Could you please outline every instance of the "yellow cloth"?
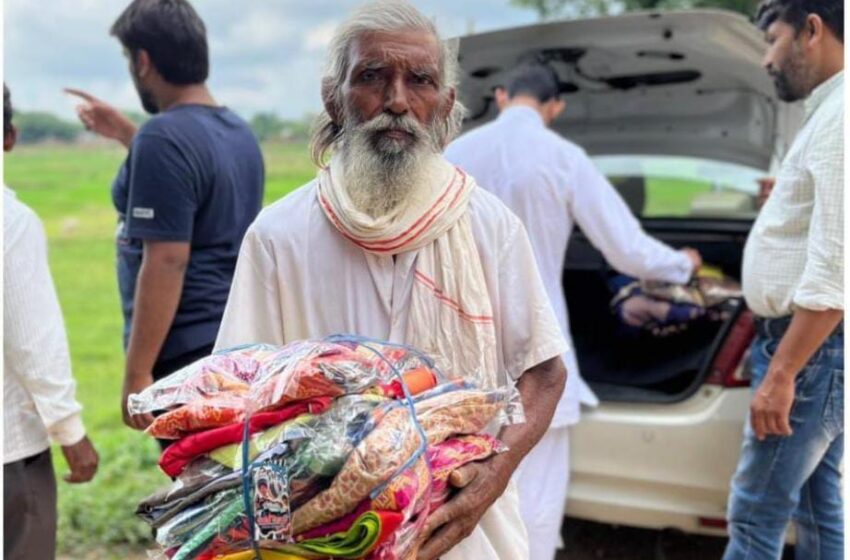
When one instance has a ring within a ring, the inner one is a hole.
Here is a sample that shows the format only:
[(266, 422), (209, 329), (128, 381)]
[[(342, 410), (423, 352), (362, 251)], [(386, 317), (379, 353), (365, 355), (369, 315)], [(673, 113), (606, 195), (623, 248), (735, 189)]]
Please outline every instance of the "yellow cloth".
[[(271, 445), (278, 441), (281, 435), (288, 429), (296, 429), (313, 420), (314, 415), (304, 414), (291, 420), (253, 435), (250, 440), (249, 457), (252, 460)], [(209, 457), (219, 463), (232, 469), (240, 469), (242, 462), (242, 442), (224, 446), (209, 453)]]
[[(308, 560), (304, 557), (265, 549), (261, 549), (261, 560)], [(216, 556), (216, 560), (256, 560), (255, 552), (252, 550), (248, 550), (224, 555)]]

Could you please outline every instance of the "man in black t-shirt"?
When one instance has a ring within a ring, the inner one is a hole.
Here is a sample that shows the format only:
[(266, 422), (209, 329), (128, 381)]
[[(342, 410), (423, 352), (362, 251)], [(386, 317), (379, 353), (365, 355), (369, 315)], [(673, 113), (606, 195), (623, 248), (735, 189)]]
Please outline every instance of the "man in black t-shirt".
[(211, 352), (228, 294), (240, 245), (245, 232), (261, 208), (264, 179), (262, 153), (247, 124), (227, 108), (216, 103), (205, 84), (208, 74), (208, 51), (205, 26), (187, 0), (134, 0), (114, 23), (111, 32), (123, 45), (130, 72), (144, 109), (154, 116), (137, 130), (133, 123), (111, 106), (80, 90), (66, 90), (84, 100), (77, 113), (88, 129), (122, 143), (130, 150), (113, 184), (112, 198), (120, 219), (117, 235), (117, 272), (125, 324), (126, 367), (122, 403), (124, 422), (135, 429), (144, 429), (152, 420), (151, 415), (130, 415), (127, 410), (127, 395), (141, 391), (154, 381)]

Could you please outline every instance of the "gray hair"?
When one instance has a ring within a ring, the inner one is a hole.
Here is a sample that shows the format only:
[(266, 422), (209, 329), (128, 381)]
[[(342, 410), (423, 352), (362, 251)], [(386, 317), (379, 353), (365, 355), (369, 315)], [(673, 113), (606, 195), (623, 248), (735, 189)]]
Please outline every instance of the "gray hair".
[[(433, 35), (441, 45), (440, 62), (440, 87), (443, 93), (457, 87), (459, 72), (456, 40), (441, 41), (435, 24), (405, 0), (377, 0), (360, 6), (337, 29), (330, 43), (328, 64), (323, 78), (330, 86), (331, 103), (337, 108), (338, 114), (343, 114), (342, 87), (346, 79), (350, 64), (350, 48), (352, 43), (363, 34), (371, 32), (396, 32), (402, 30), (424, 31)], [(328, 154), (340, 139), (343, 133), (343, 127), (334, 121), (325, 109), (314, 122), (311, 141), (311, 158), (318, 167), (324, 166)], [(460, 130), (465, 112), (463, 105), (456, 100), (449, 116), (439, 129), (441, 147), (445, 146)]]

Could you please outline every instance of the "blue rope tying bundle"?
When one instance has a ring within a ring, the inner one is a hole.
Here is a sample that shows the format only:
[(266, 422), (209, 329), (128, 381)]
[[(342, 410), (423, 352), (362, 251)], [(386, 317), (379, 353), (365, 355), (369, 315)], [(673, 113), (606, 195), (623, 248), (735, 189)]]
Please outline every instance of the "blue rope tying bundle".
[[(389, 367), (393, 374), (399, 381), (404, 393), (404, 405), (408, 407), (412, 422), (420, 439), (420, 444), (416, 451), (391, 477), (371, 492), (370, 496), (373, 500), (398, 476), (410, 468), (420, 457), (424, 457), (430, 475), (431, 467), (427, 458), (427, 437), (423, 428), (417, 417), (413, 398), (402, 375), (391, 361), (386, 358), (383, 353), (368, 344), (379, 344), (384, 346), (404, 349), (413, 354), (430, 368), (443, 377), (442, 373), (431, 359), (420, 351), (407, 345), (383, 341), (367, 337), (351, 335), (332, 335), (323, 339), (328, 342), (352, 342), (360, 345), (374, 353)], [(251, 546), (255, 555), (255, 560), (262, 560), (261, 548), (255, 537), (256, 523), (253, 505), (251, 482), (251, 474), (256, 466), (250, 459), (250, 412), (247, 412), (244, 423), (241, 454), (242, 493), (248, 524), (248, 529)]]

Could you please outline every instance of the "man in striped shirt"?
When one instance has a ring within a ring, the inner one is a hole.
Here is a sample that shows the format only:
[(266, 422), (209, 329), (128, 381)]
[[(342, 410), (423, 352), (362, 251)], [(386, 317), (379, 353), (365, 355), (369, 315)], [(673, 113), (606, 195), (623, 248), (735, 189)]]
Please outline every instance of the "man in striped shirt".
[[(61, 311), (48, 266), (46, 241), (42, 224), (32, 210), (19, 201), (11, 190), (6, 187), (4, 197), (4, 377), (4, 557), (9, 558), (53, 559), (55, 554), (56, 520), (56, 484), (49, 446), (51, 442), (59, 444), (71, 472), (64, 480), (71, 483), (87, 482), (94, 476), (98, 463), (97, 453), (86, 435), (80, 414), (82, 406), (76, 401), (67, 341)], [(4, 84), (4, 152), (12, 150), (16, 137), (9, 91)]]

